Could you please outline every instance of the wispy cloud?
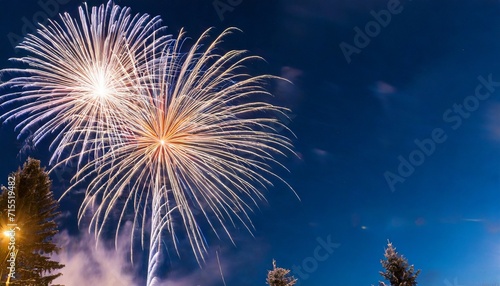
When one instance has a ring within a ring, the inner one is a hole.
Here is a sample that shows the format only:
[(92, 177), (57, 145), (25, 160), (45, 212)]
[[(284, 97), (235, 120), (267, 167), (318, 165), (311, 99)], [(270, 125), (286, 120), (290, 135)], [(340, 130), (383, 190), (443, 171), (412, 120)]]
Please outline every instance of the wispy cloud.
[(67, 231), (63, 231), (54, 238), (62, 248), (61, 252), (54, 258), (66, 265), (62, 270), (63, 275), (53, 282), (68, 285), (138, 285), (133, 273), (133, 268), (130, 262), (128, 250), (129, 245), (128, 238), (120, 237), (119, 248), (115, 250), (113, 247), (107, 248), (102, 242), (96, 246), (96, 242), (93, 235), (85, 232), (79, 237), (70, 236)]
[[(83, 230), (79, 236), (69, 235), (67, 231), (63, 231), (55, 237), (55, 242), (63, 248), (54, 258), (66, 266), (60, 271), (64, 274), (53, 282), (66, 285), (105, 285), (114, 286), (141, 285), (145, 283), (146, 274), (140, 264), (134, 250), (134, 266), (130, 261), (130, 228), (127, 224), (118, 238), (118, 246), (116, 250), (113, 243), (101, 241), (97, 245), (93, 234)], [(250, 252), (246, 249), (238, 249), (229, 244), (219, 248), (214, 246), (210, 248), (205, 263), (200, 267), (183, 267), (193, 262), (189, 259), (184, 260), (172, 256), (173, 262), (168, 270), (167, 278), (159, 282), (157, 286), (219, 286), (224, 285), (222, 275), (227, 282), (237, 273), (261, 259), (264, 254), (263, 249)], [(238, 243), (244, 246), (245, 242), (240, 240), (255, 239), (247, 236), (240, 238)]]

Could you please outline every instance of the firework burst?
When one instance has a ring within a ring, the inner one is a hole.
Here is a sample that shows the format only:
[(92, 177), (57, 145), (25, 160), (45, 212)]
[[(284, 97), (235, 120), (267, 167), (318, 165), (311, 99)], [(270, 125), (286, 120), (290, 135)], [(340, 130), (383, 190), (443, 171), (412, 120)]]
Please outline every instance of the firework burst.
[[(291, 151), (291, 141), (285, 136), (278, 134), (277, 130), (287, 129), (275, 118), (285, 116), (287, 110), (264, 102), (250, 100), (257, 95), (271, 95), (266, 91), (264, 83), (277, 77), (267, 75), (251, 76), (241, 72), (245, 63), (259, 57), (247, 56), (245, 51), (230, 51), (220, 55), (215, 51), (222, 39), (235, 29), (228, 29), (213, 41), (207, 44), (208, 31), (204, 33), (188, 52), (181, 52), (182, 35), (163, 49), (161, 54), (147, 63), (142, 69), (136, 68), (134, 77), (137, 81), (130, 92), (144, 97), (143, 106), (123, 111), (123, 126), (114, 125), (117, 131), (111, 135), (120, 137), (110, 153), (103, 154), (101, 167), (93, 171), (96, 176), (88, 185), (88, 192), (80, 211), (80, 220), (89, 208), (94, 210), (91, 225), (98, 237), (110, 215), (123, 202), (120, 222), (124, 217), (128, 205), (133, 206), (135, 214), (134, 227), (140, 223), (143, 235), (147, 217), (152, 219), (150, 242), (150, 268), (155, 265), (151, 258), (159, 247), (161, 232), (165, 227), (168, 231), (177, 250), (176, 228), (173, 216), (177, 215), (192, 247), (193, 252), (199, 262), (203, 260), (206, 247), (203, 235), (194, 212), (199, 211), (218, 236), (221, 228), (231, 238), (228, 225), (240, 221), (250, 232), (253, 228), (247, 212), (263, 198), (262, 190), (270, 184), (269, 176), (279, 178), (270, 167), (280, 163), (272, 156)], [(91, 163), (81, 170), (82, 175), (92, 171), (95, 166)]]
[(293, 153), (291, 142), (287, 136), (279, 134), (279, 130), (288, 130), (278, 118), (284, 118), (289, 110), (261, 101), (254, 101), (255, 97), (270, 96), (265, 84), (271, 80), (281, 79), (270, 75), (252, 76), (244, 72), (246, 62), (261, 58), (247, 55), (246, 51), (236, 50), (220, 53), (218, 47), (222, 40), (235, 29), (227, 29), (211, 42), (207, 30), (187, 52), (182, 47), (185, 40), (182, 30), (177, 39), (161, 35), (160, 18), (143, 15), (132, 16), (128, 10), (109, 3), (89, 10), (86, 5), (79, 8), (79, 19), (73, 19), (67, 14), (60, 15), (60, 22), (52, 21), (38, 30), (36, 35), (29, 35), (19, 47), (31, 55), (13, 60), (30, 67), (3, 70), (17, 76), (0, 86), (13, 90), (0, 97), (3, 107), (12, 108), (0, 118), (7, 121), (22, 117), (16, 128), (23, 134), (32, 132), (32, 139), (35, 145), (53, 133), (51, 164), (64, 164), (77, 158), (79, 163), (72, 186), (65, 194), (82, 183), (87, 185), (86, 195), (79, 212), (79, 222), (90, 211), (90, 229), (100, 238), (107, 222), (118, 212), (116, 236), (129, 211), (133, 211), (133, 229), (139, 229), (144, 248), (146, 227), (150, 224), (148, 285), (153, 285), (163, 229), (169, 232), (176, 251), (178, 247), (178, 231), (185, 233), (197, 261), (202, 262), (207, 249), (200, 218), (219, 236), (223, 232), (232, 240), (229, 227), (240, 223), (251, 232), (253, 227), (248, 213), (265, 198), (263, 192), (274, 178), (281, 180), (271, 167), (282, 166), (274, 156)]
[[(0, 117), (5, 122), (19, 117), (23, 119), (16, 127), (21, 134), (33, 133), (32, 139), (35, 145), (51, 133), (57, 134), (51, 145), (53, 152), (51, 163), (58, 161), (63, 156), (64, 146), (71, 149), (66, 154), (73, 154), (77, 152), (83, 155), (87, 149), (93, 149), (96, 153), (93, 157), (98, 157), (112, 144), (108, 135), (115, 131), (110, 126), (116, 125), (121, 118), (118, 113), (122, 110), (132, 108), (139, 99), (128, 94), (132, 79), (130, 77), (138, 62), (144, 62), (154, 54), (154, 49), (169, 41), (166, 36), (158, 37), (161, 28), (159, 16), (152, 18), (147, 15), (131, 15), (130, 9), (120, 7), (109, 2), (98, 7), (92, 7), (90, 11), (86, 4), (79, 8), (79, 19), (74, 19), (67, 13), (60, 15), (60, 21), (49, 20), (48, 24), (39, 28), (36, 34), (28, 35), (18, 48), (29, 53), (26, 57), (11, 59), (30, 67), (6, 69), (2, 73), (13, 74), (17, 76), (1, 85), (14, 91), (0, 97), (2, 107), (13, 107)], [(90, 147), (90, 142), (97, 144), (99, 148)], [(79, 142), (79, 145), (69, 143)]]

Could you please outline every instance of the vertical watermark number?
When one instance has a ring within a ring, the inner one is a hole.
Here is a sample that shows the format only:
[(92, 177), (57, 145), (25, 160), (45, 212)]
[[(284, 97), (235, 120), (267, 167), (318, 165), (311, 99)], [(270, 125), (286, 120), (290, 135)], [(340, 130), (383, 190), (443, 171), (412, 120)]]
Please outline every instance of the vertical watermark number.
[(15, 177), (9, 175), (8, 180), (8, 192), (7, 221), (8, 219), (7, 227), (8, 229), (3, 234), (9, 238), (8, 249), (7, 263), (7, 268), (9, 272), (7, 281), (10, 281), (10, 279), (15, 279), (16, 267), (16, 257), (17, 253), (16, 244), (16, 232), (19, 228), (17, 225), (15, 215), (16, 217), (16, 191), (15, 193), (16, 184)]

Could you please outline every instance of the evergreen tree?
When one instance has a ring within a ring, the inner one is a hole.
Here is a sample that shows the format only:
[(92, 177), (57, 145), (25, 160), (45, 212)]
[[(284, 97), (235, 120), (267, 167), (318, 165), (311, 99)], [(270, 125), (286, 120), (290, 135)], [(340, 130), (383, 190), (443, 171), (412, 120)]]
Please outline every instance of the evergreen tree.
[[(380, 272), (380, 274), (385, 279), (389, 281), (391, 286), (413, 286), (417, 285), (416, 278), (420, 274), (420, 270), (415, 272), (413, 265), (409, 266), (408, 261), (403, 256), (398, 254), (390, 241), (388, 241), (388, 246), (386, 250), (384, 255), (386, 260), (381, 260), (381, 263), (386, 272)], [(381, 286), (387, 285), (384, 282), (380, 282)]]
[[(40, 165), (40, 161), (29, 158), (22, 168), (9, 176), (8, 185), (2, 188), (2, 193), (0, 197), (0, 224), (4, 235), (1, 235), (0, 248), (0, 259), (4, 258), (1, 265), (0, 276), (1, 281), (10, 283), (7, 285), (38, 286), (47, 286), (62, 273), (54, 273), (65, 266), (51, 259), (50, 255), (56, 253), (61, 249), (52, 242), (53, 236), (58, 233), (57, 225), (54, 219), (61, 213), (58, 211), (59, 205), (50, 189), (51, 182), (47, 173)], [(8, 268), (11, 264), (8, 260), (11, 255), (15, 255), (15, 272), (11, 278), (7, 277), (10, 272)], [(16, 249), (9, 249), (8, 245), (12, 246), (13, 241)]]
[(282, 268), (277, 268), (276, 266), (276, 262), (277, 261), (273, 260), (273, 269), (268, 271), (268, 275), (266, 281), (268, 285), (273, 286), (292, 286), (296, 284), (297, 280), (292, 276), (288, 276), (290, 271), (286, 269)]

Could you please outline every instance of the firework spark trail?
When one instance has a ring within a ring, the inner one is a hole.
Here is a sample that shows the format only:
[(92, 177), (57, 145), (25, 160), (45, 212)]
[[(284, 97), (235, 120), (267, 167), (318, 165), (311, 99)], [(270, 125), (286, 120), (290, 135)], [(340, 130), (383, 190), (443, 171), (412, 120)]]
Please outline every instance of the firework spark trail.
[[(271, 95), (265, 90), (264, 82), (278, 78), (269, 75), (251, 76), (241, 72), (245, 63), (259, 57), (247, 56), (245, 51), (230, 51), (224, 54), (217, 54), (216, 50), (221, 40), (235, 29), (228, 29), (212, 42), (205, 45), (209, 30), (205, 32), (188, 52), (182, 53), (183, 33), (165, 48), (160, 56), (147, 62), (144, 68), (137, 68), (132, 93), (143, 95), (146, 99), (141, 107), (122, 111), (124, 126), (114, 125), (117, 131), (109, 136), (120, 136), (120, 140), (116, 140), (112, 151), (103, 155), (101, 168), (95, 169), (92, 161), (80, 170), (81, 174), (94, 173), (79, 213), (80, 220), (89, 208), (95, 209), (90, 224), (97, 236), (101, 235), (105, 224), (119, 204), (123, 204), (116, 232), (125, 218), (127, 206), (132, 205), (134, 210), (133, 229), (140, 225), (143, 246), (146, 218), (151, 218), (150, 245), (148, 284), (153, 282), (162, 230), (167, 229), (178, 255), (177, 228), (173, 225), (174, 215), (178, 215), (197, 261), (201, 263), (207, 250), (204, 237), (193, 211), (198, 209), (218, 237), (220, 226), (232, 241), (228, 224), (235, 226), (238, 220), (251, 232), (253, 227), (248, 212), (264, 198), (262, 188), (272, 184), (268, 176), (280, 179), (271, 169), (271, 165), (281, 165), (272, 155), (292, 152), (289, 138), (277, 133), (276, 127), (287, 128), (271, 115), (284, 115), (288, 110), (263, 102), (256, 102), (249, 100), (257, 95)], [(86, 175), (81, 175), (75, 184), (85, 179)]]
[[(50, 164), (57, 162), (67, 154), (80, 153), (79, 162), (88, 149), (94, 149), (93, 157), (98, 157), (113, 144), (108, 134), (114, 132), (113, 126), (121, 119), (120, 110), (134, 107), (140, 98), (130, 95), (131, 75), (138, 62), (147, 61), (156, 48), (169, 41), (167, 36), (157, 36), (164, 27), (160, 26), (160, 18), (146, 15), (131, 15), (129, 8), (121, 8), (111, 2), (89, 9), (86, 5), (79, 7), (79, 19), (74, 19), (67, 13), (61, 14), (58, 22), (50, 20), (46, 26), (41, 25), (36, 34), (28, 35), (18, 48), (28, 52), (28, 57), (10, 59), (30, 67), (5, 69), (2, 73), (15, 74), (14, 78), (0, 85), (0, 87), (15, 90), (0, 97), (1, 107), (5, 108), (14, 107), (0, 117), (4, 122), (19, 118), (23, 118), (15, 128), (20, 131), (20, 136), (34, 130), (32, 139), (35, 145), (51, 134), (57, 134), (50, 147), (53, 152)], [(114, 140), (119, 140), (119, 136), (113, 136)]]
[(152, 202), (151, 228), (150, 243), (149, 249), (147, 279), (147, 285), (153, 286), (157, 283), (158, 279), (155, 274), (157, 271), (159, 264), (159, 259), (161, 243), (161, 232), (160, 221), (161, 219), (159, 209), (160, 211), (160, 207), (161, 201), (158, 196), (158, 192), (154, 192)]

